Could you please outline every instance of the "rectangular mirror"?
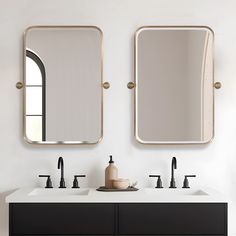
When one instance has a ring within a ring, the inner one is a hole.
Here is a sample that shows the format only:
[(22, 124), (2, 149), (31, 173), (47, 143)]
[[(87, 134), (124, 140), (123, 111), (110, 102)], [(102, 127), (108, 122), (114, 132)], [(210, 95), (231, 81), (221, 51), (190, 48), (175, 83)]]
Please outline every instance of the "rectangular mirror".
[(214, 109), (213, 50), (213, 31), (207, 27), (177, 27), (145, 27), (141, 28), (136, 32), (135, 39), (135, 137), (140, 143), (147, 144), (188, 144), (207, 143), (213, 138), (214, 128)]
[(103, 108), (102, 99), (103, 93), (102, 82), (102, 31), (96, 27), (90, 26), (37, 26), (28, 28), (25, 32), (24, 39), (24, 136), (27, 142), (39, 144), (93, 144), (97, 143), (102, 139), (103, 127)]

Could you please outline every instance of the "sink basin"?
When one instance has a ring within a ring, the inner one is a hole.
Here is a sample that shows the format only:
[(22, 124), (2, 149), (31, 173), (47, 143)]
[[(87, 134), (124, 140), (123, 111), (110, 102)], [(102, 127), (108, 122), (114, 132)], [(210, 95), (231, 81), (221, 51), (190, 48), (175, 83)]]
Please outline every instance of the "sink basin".
[(145, 189), (145, 193), (148, 194), (152, 195), (165, 196), (205, 196), (209, 195), (209, 194), (201, 189)]
[(59, 196), (57, 197), (64, 196), (84, 196), (89, 194), (89, 189), (55, 189), (47, 189), (37, 188), (39, 189), (35, 189), (28, 194), (28, 196), (48, 196), (46, 197), (55, 196)]

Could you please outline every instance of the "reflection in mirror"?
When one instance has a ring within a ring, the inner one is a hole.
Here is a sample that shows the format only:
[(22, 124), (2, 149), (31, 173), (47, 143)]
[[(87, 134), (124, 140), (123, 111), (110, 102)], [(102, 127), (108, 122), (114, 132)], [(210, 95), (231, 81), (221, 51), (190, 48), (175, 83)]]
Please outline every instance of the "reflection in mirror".
[(25, 129), (29, 131), (28, 137), (32, 140), (42, 141), (46, 141), (45, 118), (45, 68), (40, 58), (33, 52), (26, 50), (26, 82), (25, 87), (26, 91), (26, 97), (31, 98), (26, 100), (26, 115), (25, 113), (26, 119), (27, 129)]
[(213, 137), (213, 35), (212, 31), (206, 27), (143, 27), (137, 31), (135, 39), (135, 81), (136, 85), (135, 90), (135, 134), (136, 138), (140, 143), (147, 144), (174, 144), (205, 143), (209, 142)]
[(25, 48), (25, 75), (24, 82), (25, 86), (24, 91), (25, 96), (24, 127), (25, 138), (29, 143), (48, 144), (94, 144), (100, 141), (102, 137), (102, 33), (98, 28), (90, 26), (79, 27), (75, 26), (66, 26), (62, 27), (52, 26), (31, 27), (26, 31), (24, 40)]

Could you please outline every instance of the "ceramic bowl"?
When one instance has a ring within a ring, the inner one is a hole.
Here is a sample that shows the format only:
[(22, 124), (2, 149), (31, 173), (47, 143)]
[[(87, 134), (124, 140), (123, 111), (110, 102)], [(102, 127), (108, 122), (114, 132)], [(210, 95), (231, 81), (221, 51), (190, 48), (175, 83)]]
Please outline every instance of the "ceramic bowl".
[(118, 189), (126, 189), (128, 188), (130, 184), (128, 179), (115, 179), (117, 180), (113, 180), (113, 188)]

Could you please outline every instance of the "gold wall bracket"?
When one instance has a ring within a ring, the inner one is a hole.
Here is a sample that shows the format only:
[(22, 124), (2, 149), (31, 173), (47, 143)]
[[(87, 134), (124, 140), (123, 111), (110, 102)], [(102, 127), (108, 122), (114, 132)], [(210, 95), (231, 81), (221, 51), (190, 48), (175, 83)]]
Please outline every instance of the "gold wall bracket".
[(16, 85), (17, 90), (18, 89), (22, 89), (24, 86), (25, 85), (21, 82), (17, 82)]
[(220, 89), (222, 86), (223, 85), (219, 82), (215, 82), (214, 85), (215, 90), (216, 89)]
[(136, 86), (135, 85), (133, 82), (129, 82), (127, 85), (128, 90), (129, 89), (132, 89)]
[(104, 82), (102, 86), (103, 86), (104, 89), (109, 89), (110, 87), (110, 83), (108, 82)]

